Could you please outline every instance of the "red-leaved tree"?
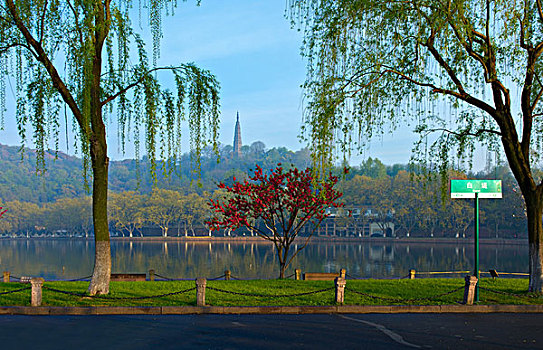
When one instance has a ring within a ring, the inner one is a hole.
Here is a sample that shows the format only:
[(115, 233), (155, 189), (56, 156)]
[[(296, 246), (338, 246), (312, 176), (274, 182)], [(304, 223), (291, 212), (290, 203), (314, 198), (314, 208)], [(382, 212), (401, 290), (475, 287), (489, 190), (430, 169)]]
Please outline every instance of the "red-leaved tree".
[[(315, 181), (311, 169), (307, 169), (302, 171), (296, 168), (286, 171), (279, 165), (267, 175), (257, 164), (255, 172), (242, 182), (236, 181), (230, 187), (221, 182), (218, 187), (226, 190), (226, 195), (220, 200), (210, 200), (210, 205), (216, 215), (207, 222), (212, 230), (246, 227), (261, 237), (274, 243), (277, 251), (280, 268), (280, 278), (284, 278), (286, 269), (299, 251), (306, 247), (311, 236), (320, 224), (327, 217), (326, 209), (330, 207), (338, 207), (344, 205), (336, 202), (343, 194), (333, 188), (339, 179), (330, 174), (325, 181)], [(291, 246), (303, 228), (307, 223), (311, 223), (313, 228), (298, 249), (291, 250)]]

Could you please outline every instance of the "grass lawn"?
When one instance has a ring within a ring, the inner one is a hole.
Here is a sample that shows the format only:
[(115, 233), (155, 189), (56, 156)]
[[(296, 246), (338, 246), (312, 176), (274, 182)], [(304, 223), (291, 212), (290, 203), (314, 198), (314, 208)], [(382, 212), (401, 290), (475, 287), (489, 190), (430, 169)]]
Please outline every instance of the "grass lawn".
[[(64, 294), (47, 288), (78, 294), (86, 294), (88, 282), (44, 282), (42, 305), (51, 306), (194, 306), (196, 302), (196, 290), (184, 291), (195, 287), (195, 281), (156, 281), (154, 282), (111, 282), (109, 299), (79, 295)], [(334, 281), (259, 280), (242, 281), (236, 280), (224, 281), (207, 281), (206, 304), (217, 306), (265, 306), (334, 305)], [(444, 279), (360, 280), (348, 280), (345, 292), (345, 305), (403, 305), (407, 304), (424, 305), (457, 304), (463, 300), (464, 280), (459, 278)], [(480, 293), (480, 304), (543, 304), (543, 297), (537, 297), (526, 292), (528, 285), (528, 279), (482, 279), (479, 285), (483, 288)], [(31, 286), (18, 283), (0, 283), (0, 306), (30, 305), (30, 289), (10, 294), (3, 293)], [(144, 298), (140, 297), (154, 296), (168, 294), (162, 297)], [(224, 292), (251, 294), (250, 296)], [(506, 294), (514, 294), (519, 296), (511, 296)], [(176, 294), (169, 293), (183, 292)]]

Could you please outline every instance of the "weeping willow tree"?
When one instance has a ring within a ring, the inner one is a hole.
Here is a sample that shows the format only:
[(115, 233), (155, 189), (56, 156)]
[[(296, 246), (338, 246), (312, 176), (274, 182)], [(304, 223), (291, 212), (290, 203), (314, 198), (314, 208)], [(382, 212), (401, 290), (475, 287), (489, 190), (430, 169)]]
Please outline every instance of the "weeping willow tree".
[[(180, 151), (180, 135), (182, 122), (187, 122), (190, 129), (190, 142), (195, 158), (195, 167), (199, 168), (199, 154), (210, 142), (217, 150), (219, 102), (217, 81), (210, 73), (191, 64), (163, 67), (156, 67), (162, 34), (161, 21), (163, 16), (173, 14), (178, 2), (172, 0), (153, 0), (136, 2), (136, 9), (130, 0), (0, 0), (0, 97), (2, 114), (5, 110), (6, 80), (13, 76), (16, 99), (16, 117), (23, 142), (31, 129), (40, 164), (44, 166), (44, 153), (51, 138), (58, 146), (61, 121), (70, 115), (79, 150), (83, 154), (85, 169), (92, 170), (92, 197), (95, 240), (95, 265), (89, 289), (91, 295), (108, 293), (111, 268), (111, 259), (107, 212), (108, 162), (106, 127), (108, 121), (116, 119), (117, 130), (122, 148), (132, 134), (137, 156), (139, 153), (139, 139), (145, 140), (145, 148), (151, 162), (151, 172), (156, 180), (156, 157), (166, 159), (163, 171), (169, 172), (176, 166)], [(131, 23), (132, 13), (147, 14), (153, 40), (152, 59), (149, 63), (144, 42)], [(162, 89), (157, 77), (162, 71), (171, 71), (173, 91)]]
[(525, 199), (528, 223), (530, 291), (542, 293), (543, 289), (542, 263), (543, 257), (542, 242), (543, 183), (535, 170), (540, 164), (543, 147), (543, 110), (541, 103), (543, 92), (543, 8), (540, 0), (290, 0), (290, 19), (305, 35), (302, 51), (309, 63), (305, 88), (307, 104), (303, 134), (310, 140), (316, 160), (322, 164), (330, 163), (334, 149), (347, 151), (361, 147), (373, 136), (394, 131), (399, 125), (412, 125), (422, 138), (415, 145), (412, 159), (438, 169), (444, 174), (454, 164), (471, 165), (471, 157), (477, 144), (503, 151)]

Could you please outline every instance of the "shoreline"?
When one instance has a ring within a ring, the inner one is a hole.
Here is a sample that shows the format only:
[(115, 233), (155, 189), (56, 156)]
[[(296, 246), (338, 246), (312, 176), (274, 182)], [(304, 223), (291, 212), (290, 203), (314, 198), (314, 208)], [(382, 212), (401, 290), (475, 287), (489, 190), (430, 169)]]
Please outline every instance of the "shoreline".
[[(345, 237), (315, 236), (310, 238), (310, 242), (325, 243), (351, 243), (368, 244), (366, 243), (403, 245), (404, 244), (436, 244), (473, 245), (473, 238), (435, 238), (413, 237), (406, 238), (366, 237)], [(186, 236), (163, 237), (159, 236), (133, 237), (121, 237), (113, 236), (110, 241), (143, 242), (175, 242), (198, 243), (248, 243), (271, 244), (271, 242), (257, 236), (226, 237), (200, 236)], [(479, 238), (480, 245), (529, 245), (526, 239), (511, 239)], [(0, 240), (52, 240), (50, 241), (83, 240), (94, 241), (93, 237), (7, 237)], [(303, 238), (298, 238), (299, 241), (303, 241)]]

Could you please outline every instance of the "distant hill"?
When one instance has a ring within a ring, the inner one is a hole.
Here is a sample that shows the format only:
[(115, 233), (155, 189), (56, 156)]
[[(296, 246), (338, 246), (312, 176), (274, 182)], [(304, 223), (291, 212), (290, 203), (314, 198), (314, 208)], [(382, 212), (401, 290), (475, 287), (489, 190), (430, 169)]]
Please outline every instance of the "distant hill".
[[(36, 170), (36, 154), (34, 150), (26, 148), (21, 152), (19, 147), (0, 145), (0, 200), (5, 201), (17, 200), (36, 203), (52, 202), (60, 198), (78, 197), (86, 193), (81, 159), (61, 152), (48, 151), (45, 155), (46, 171), (38, 174)], [(309, 152), (305, 149), (294, 152), (284, 148), (265, 150), (263, 142), (256, 142), (249, 146), (243, 146), (241, 157), (232, 157), (232, 146), (226, 146), (221, 149), (220, 162), (217, 164), (217, 157), (211, 152), (206, 152), (201, 161), (201, 175), (194, 172), (191, 165), (190, 154), (184, 154), (178, 162), (177, 171), (166, 177), (161, 174), (162, 163), (158, 163), (159, 178), (157, 184), (159, 188), (201, 192), (215, 190), (217, 182), (230, 180), (233, 176), (241, 178), (258, 163), (265, 169), (275, 167), (280, 161), (286, 165), (291, 163), (300, 168), (304, 168), (310, 165)], [(152, 189), (152, 182), (149, 171), (149, 162), (145, 158), (138, 163), (133, 159), (110, 162), (109, 187), (111, 191), (117, 192), (131, 190), (139, 190), (146, 193)]]
[(36, 154), (33, 150), (25, 149), (21, 152), (19, 147), (0, 145), (0, 198), (5, 201), (18, 200), (37, 203), (52, 201), (60, 197), (76, 197), (84, 194), (84, 186), (82, 164), (81, 159), (61, 153), (56, 154), (50, 151), (46, 152), (45, 159), (47, 171), (42, 174), (36, 173)]

